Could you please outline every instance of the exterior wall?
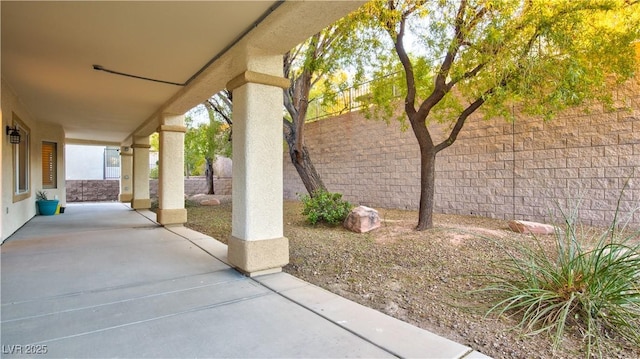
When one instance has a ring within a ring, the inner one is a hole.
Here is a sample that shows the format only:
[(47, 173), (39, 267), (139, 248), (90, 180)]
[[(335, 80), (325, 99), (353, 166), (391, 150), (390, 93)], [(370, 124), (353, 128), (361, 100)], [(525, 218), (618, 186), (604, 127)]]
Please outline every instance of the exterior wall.
[(105, 146), (75, 145), (66, 145), (66, 161), (67, 165), (66, 180), (102, 180), (104, 177), (104, 156)]
[(57, 188), (53, 189), (45, 189), (50, 199), (54, 198), (59, 200), (59, 205), (66, 206), (66, 192), (65, 179), (66, 175), (65, 156), (65, 134), (62, 127), (45, 123), (38, 123), (37, 128), (36, 135), (37, 142), (31, 144), (36, 148), (32, 154), (32, 166), (36, 166), (32, 172), (35, 177), (31, 179), (35, 184), (35, 191), (42, 190), (42, 142), (44, 141), (56, 143), (57, 155), (57, 181), (56, 179)]
[[(474, 215), (507, 219), (521, 219), (539, 221), (552, 221), (556, 200), (561, 208), (572, 207), (577, 199), (581, 199), (580, 221), (586, 224), (602, 225), (612, 220), (622, 188), (628, 183), (620, 204), (621, 210), (625, 213), (640, 205), (640, 92), (636, 86), (616, 91), (614, 109), (607, 110), (601, 105), (590, 106), (588, 114), (582, 109), (569, 111), (548, 122), (518, 115), (512, 124), (502, 119), (483, 120), (477, 116), (469, 119), (455, 143), (437, 156), (435, 212)], [(315, 165), (330, 191), (343, 193), (344, 198), (354, 203), (383, 208), (418, 209), (420, 193), (419, 149), (412, 131), (401, 132), (397, 123), (387, 125), (382, 121), (367, 120), (359, 113), (349, 113), (335, 118), (310, 123), (305, 126), (306, 142)], [(285, 150), (285, 197), (292, 199), (306, 192)], [(634, 225), (640, 225), (640, 212), (633, 219)], [(442, 138), (442, 131), (435, 129), (436, 137)]]
[[(2, 171), (0, 175), (0, 195), (2, 207), (0, 209), (0, 237), (2, 242), (6, 239), (36, 214), (35, 195), (37, 191), (42, 190), (41, 147), (42, 141), (57, 142), (57, 189), (46, 189), (49, 198), (58, 197), (61, 205), (65, 205), (66, 192), (64, 185), (65, 172), (64, 159), (64, 143), (65, 135), (63, 129), (58, 126), (36, 121), (30, 115), (28, 110), (20, 101), (8, 84), (2, 79), (0, 91), (1, 95), (2, 137), (0, 155)], [(6, 126), (11, 126), (13, 122), (13, 113), (15, 113), (30, 130), (30, 136), (29, 197), (14, 203), (13, 198), (14, 187), (13, 180), (13, 149), (5, 133)]]
[[(67, 202), (88, 202), (117, 201), (119, 192), (119, 180), (67, 180), (66, 183)], [(206, 192), (206, 181), (204, 177), (192, 177), (190, 178), (185, 178), (185, 194), (189, 196)], [(231, 178), (216, 178), (214, 183), (216, 194), (223, 195), (231, 195)], [(157, 198), (158, 180), (150, 180), (150, 198)]]

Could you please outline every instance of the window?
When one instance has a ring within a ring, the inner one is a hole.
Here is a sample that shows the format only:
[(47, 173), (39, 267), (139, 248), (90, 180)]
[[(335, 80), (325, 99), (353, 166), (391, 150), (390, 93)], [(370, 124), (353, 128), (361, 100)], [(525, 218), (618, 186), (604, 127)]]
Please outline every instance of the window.
[(48, 189), (57, 188), (57, 143), (51, 142), (42, 142), (42, 185), (43, 189)]
[(120, 179), (120, 152), (119, 148), (106, 147), (104, 151), (104, 168), (103, 179)]
[(20, 144), (12, 145), (13, 149), (13, 165), (14, 181), (13, 202), (17, 202), (27, 198), (30, 196), (30, 156), (29, 152), (30, 144), (30, 130), (20, 119), (14, 112), (13, 117), (13, 126), (17, 128), (20, 134)]

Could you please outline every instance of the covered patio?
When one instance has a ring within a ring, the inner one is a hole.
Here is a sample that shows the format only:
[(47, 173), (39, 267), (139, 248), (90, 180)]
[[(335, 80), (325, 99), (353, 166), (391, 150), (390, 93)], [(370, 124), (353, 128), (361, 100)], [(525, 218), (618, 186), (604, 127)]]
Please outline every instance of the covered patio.
[[(229, 262), (237, 269), (250, 276), (279, 272), (288, 262), (288, 240), (283, 236), (282, 217), (283, 184), (282, 149), (283, 89), (289, 87), (289, 80), (283, 77), (283, 54), (307, 38), (360, 6), (362, 1), (317, 2), (313, 1), (171, 1), (125, 2), (61, 1), (43, 2), (1, 1), (2, 65), (2, 124), (6, 131), (2, 144), (2, 210), (0, 216), (2, 241), (7, 238), (36, 214), (35, 194), (45, 189), (51, 198), (56, 197), (64, 207), (66, 195), (64, 145), (69, 144), (88, 144), (116, 146), (120, 148), (120, 201), (139, 211), (150, 208), (149, 181), (149, 135), (159, 133), (159, 192), (158, 224), (169, 227), (180, 226), (188, 220), (184, 202), (184, 157), (185, 113), (224, 88), (233, 93), (233, 228), (228, 251)], [(19, 140), (11, 140), (17, 132)]]
[(253, 357), (369, 357), (484, 358), (481, 353), (345, 299), (284, 273), (278, 273), (252, 278), (243, 275), (229, 266), (225, 246), (214, 239), (182, 227), (161, 227), (151, 211), (132, 211), (129, 205), (114, 203), (69, 204), (65, 215), (52, 217), (38, 216), (21, 228), (2, 245), (1, 269), (2, 291), (2, 357), (29, 357)]
[[(476, 358), (483, 356), (465, 347), (325, 291), (281, 272), (289, 260), (288, 241), (283, 235), (282, 90), (290, 84), (283, 76), (282, 55), (309, 36), (357, 8), (362, 1), (257, 1), (43, 2), (1, 1), (1, 112), (4, 134), (0, 148), (0, 178), (1, 300), (2, 357), (401, 357)], [(183, 227), (186, 217), (183, 180), (185, 112), (224, 88), (233, 92), (233, 224), (228, 247), (209, 237)], [(87, 144), (119, 146), (121, 159), (119, 203), (65, 204), (65, 144)], [(159, 208), (156, 213), (149, 212), (149, 134), (159, 132)], [(35, 194), (44, 189), (66, 209), (63, 215), (37, 216)]]

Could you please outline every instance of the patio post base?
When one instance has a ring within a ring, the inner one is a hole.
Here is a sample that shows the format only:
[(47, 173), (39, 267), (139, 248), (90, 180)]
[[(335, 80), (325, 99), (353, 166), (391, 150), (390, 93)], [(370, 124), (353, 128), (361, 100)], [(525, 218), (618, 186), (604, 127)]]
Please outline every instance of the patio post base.
[(288, 239), (285, 237), (261, 240), (243, 240), (230, 236), (228, 243), (228, 260), (230, 264), (243, 273), (249, 276), (255, 276), (279, 272), (289, 261), (289, 252)]
[(157, 222), (164, 226), (171, 225), (181, 225), (187, 222), (187, 210), (183, 208), (181, 209), (157, 209)]
[(149, 199), (133, 199), (131, 203), (133, 209), (147, 209), (151, 208), (151, 200)]
[(127, 203), (131, 202), (133, 198), (133, 194), (131, 193), (122, 193), (118, 195), (118, 201), (123, 203)]

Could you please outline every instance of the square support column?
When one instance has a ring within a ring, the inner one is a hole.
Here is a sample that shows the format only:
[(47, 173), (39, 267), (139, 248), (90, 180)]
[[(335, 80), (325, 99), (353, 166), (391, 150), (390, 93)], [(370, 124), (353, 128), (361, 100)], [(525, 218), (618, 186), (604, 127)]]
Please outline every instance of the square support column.
[(186, 130), (184, 123), (184, 115), (163, 114), (162, 117), (161, 125), (158, 129), (159, 135), (159, 182), (158, 186), (159, 208), (157, 212), (157, 219), (159, 223), (166, 226), (177, 225), (183, 225), (187, 220), (187, 212), (184, 206), (184, 137)]
[(151, 205), (149, 189), (149, 152), (150, 146), (149, 141), (149, 137), (136, 137), (132, 146), (133, 150), (133, 196), (131, 204), (133, 209), (149, 209)]
[(133, 170), (133, 153), (130, 146), (121, 146), (120, 149), (120, 189), (118, 197), (118, 201), (125, 203), (130, 203), (133, 198), (133, 184), (132, 179), (133, 173), (132, 168)]
[[(283, 88), (289, 87), (289, 81), (281, 77), (249, 71), (245, 71), (228, 83), (227, 88), (233, 91), (234, 110), (233, 115), (234, 126), (233, 145), (232, 235), (228, 243), (228, 259), (231, 264), (241, 271), (251, 276), (277, 272), (289, 262), (288, 239), (283, 236), (283, 127), (282, 118)], [(277, 57), (275, 68), (282, 72), (282, 57)]]

